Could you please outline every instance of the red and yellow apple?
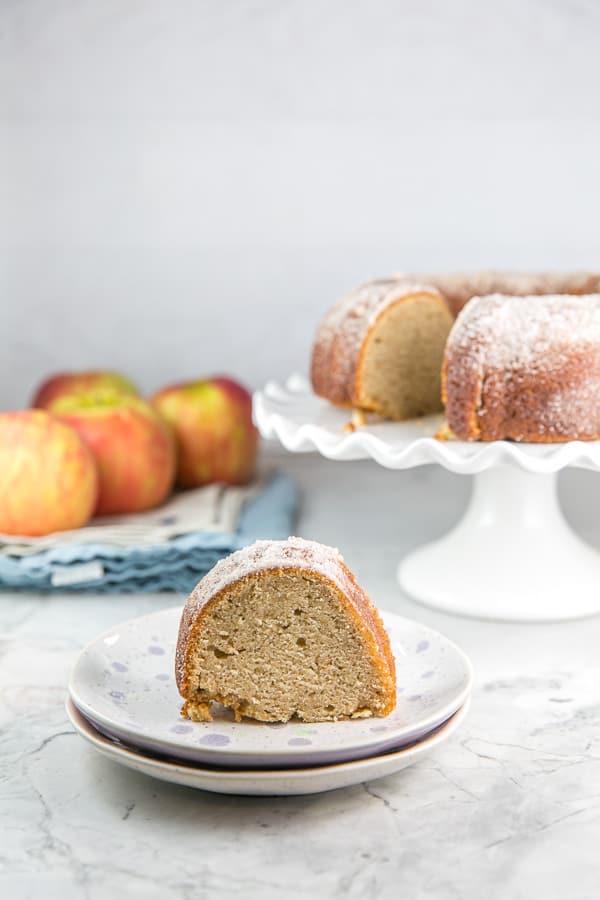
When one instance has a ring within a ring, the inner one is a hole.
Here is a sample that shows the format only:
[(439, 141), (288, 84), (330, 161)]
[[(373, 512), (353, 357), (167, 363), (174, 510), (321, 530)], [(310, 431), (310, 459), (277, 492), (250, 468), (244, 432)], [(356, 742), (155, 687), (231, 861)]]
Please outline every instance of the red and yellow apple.
[(57, 531), (79, 528), (87, 523), (95, 508), (98, 490), (98, 474), (92, 453), (76, 431), (41, 409), (0, 413), (0, 532), (14, 535), (37, 536)]
[(258, 445), (258, 433), (252, 421), (252, 400), (247, 390), (234, 380), (222, 376), (172, 385), (164, 388), (155, 394), (151, 402), (172, 428), (176, 438), (178, 459), (177, 480), (182, 487), (192, 487), (214, 482), (230, 484), (244, 484), (250, 480), (254, 471)]
[(51, 406), (52, 413), (76, 430), (92, 451), (99, 471), (99, 490), (96, 514), (103, 515), (137, 512), (152, 508), (162, 503), (170, 493), (174, 481), (176, 460), (174, 440), (169, 428), (149, 404), (138, 398), (122, 394), (105, 392), (98, 394), (93, 392), (88, 396), (81, 394), (59, 398)]
[(65, 396), (82, 395), (89, 398), (94, 395), (113, 394), (124, 394), (134, 396), (139, 396), (138, 390), (131, 381), (119, 373), (110, 371), (91, 371), (61, 373), (53, 375), (40, 385), (36, 392), (32, 403), (32, 407), (47, 409), (59, 398)]

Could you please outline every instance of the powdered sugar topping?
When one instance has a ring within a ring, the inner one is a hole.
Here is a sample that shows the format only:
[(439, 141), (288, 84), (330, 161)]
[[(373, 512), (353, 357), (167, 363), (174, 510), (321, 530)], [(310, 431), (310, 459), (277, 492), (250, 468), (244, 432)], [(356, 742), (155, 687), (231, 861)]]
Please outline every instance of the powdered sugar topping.
[(498, 293), (513, 296), (554, 295), (575, 295), (592, 294), (600, 290), (600, 273), (583, 271), (566, 273), (554, 271), (538, 272), (494, 271), (494, 270), (465, 273), (438, 273), (422, 274), (411, 276), (417, 280), (434, 285), (446, 298), (455, 315), (473, 296), (485, 296)]
[(318, 339), (327, 343), (333, 340), (339, 333), (343, 332), (346, 348), (350, 354), (358, 350), (367, 330), (390, 304), (410, 295), (419, 293), (438, 294), (437, 290), (429, 286), (391, 278), (368, 282), (345, 297), (332, 307), (323, 320), (319, 328)]
[(298, 567), (310, 568), (334, 581), (339, 580), (339, 567), (343, 562), (343, 558), (337, 549), (297, 537), (291, 537), (286, 540), (278, 541), (262, 540), (235, 552), (228, 557), (218, 562), (199, 584), (197, 590), (201, 590), (202, 594), (211, 596), (233, 582), (260, 571)]
[(548, 371), (563, 365), (565, 355), (589, 346), (600, 347), (600, 294), (587, 296), (553, 295), (518, 297), (496, 294), (473, 298), (460, 313), (448, 339), (448, 350), (458, 349), (477, 359), (485, 360), (486, 369), (500, 369), (509, 373), (517, 369)]
[(258, 541), (251, 545), (237, 551), (217, 563), (198, 584), (188, 599), (184, 612), (184, 619), (191, 621), (208, 600), (228, 586), (251, 575), (269, 570), (279, 570), (289, 568), (296, 568), (315, 572), (332, 582), (345, 593), (352, 589), (351, 581), (342, 556), (336, 548), (331, 547), (297, 537), (291, 537), (284, 541)]

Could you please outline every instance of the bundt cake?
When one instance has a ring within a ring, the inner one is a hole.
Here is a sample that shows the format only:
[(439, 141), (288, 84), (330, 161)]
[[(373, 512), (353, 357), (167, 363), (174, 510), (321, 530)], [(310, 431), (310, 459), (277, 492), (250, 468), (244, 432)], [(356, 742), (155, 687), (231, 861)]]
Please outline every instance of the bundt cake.
[(388, 638), (377, 611), (335, 549), (296, 537), (283, 541), (260, 541), (220, 561), (199, 583), (186, 602), (181, 619), (176, 655), (176, 680), (184, 702), (181, 714), (197, 721), (211, 720), (210, 704), (217, 701), (234, 710), (237, 721), (243, 716), (266, 722), (285, 722), (294, 716), (308, 723), (387, 715), (395, 706), (395, 664)]
[(567, 273), (527, 273), (485, 271), (474, 273), (399, 275), (368, 283), (341, 300), (329, 311), (319, 326), (313, 348), (311, 367), (311, 379), (315, 393), (340, 406), (348, 406), (360, 411), (372, 411), (391, 419), (402, 420), (441, 410), (440, 376), (445, 344), (453, 319), (475, 295), (505, 294), (524, 298), (541, 295), (586, 295), (600, 293), (600, 274), (591, 272)]
[(561, 295), (520, 297), (495, 295), (474, 298), (463, 309), (452, 328), (446, 347), (442, 378), (447, 420), (451, 433), (461, 439), (488, 441), (503, 439), (543, 443), (600, 439), (600, 294), (584, 296)]
[(401, 420), (441, 410), (440, 373), (444, 345), (452, 324), (452, 316), (443, 298), (435, 288), (393, 279), (369, 282), (340, 301), (327, 313), (318, 330), (312, 355), (311, 378), (315, 393), (337, 405), (375, 412), (392, 419)]

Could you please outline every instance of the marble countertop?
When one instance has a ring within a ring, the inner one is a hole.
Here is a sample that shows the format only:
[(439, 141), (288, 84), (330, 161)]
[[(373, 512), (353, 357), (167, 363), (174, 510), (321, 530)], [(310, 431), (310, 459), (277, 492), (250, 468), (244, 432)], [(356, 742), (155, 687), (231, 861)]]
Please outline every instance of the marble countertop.
[[(226, 897), (448, 898), (452, 900), (596, 900), (600, 894), (600, 618), (558, 625), (530, 626), (486, 623), (442, 615), (415, 604), (401, 594), (394, 579), (397, 561), (409, 548), (443, 533), (458, 516), (468, 494), (470, 479), (446, 474), (434, 466), (397, 474), (368, 463), (333, 464), (312, 456), (282, 457), (283, 464), (304, 486), (304, 499), (297, 533), (337, 545), (379, 606), (419, 619), (445, 633), (463, 647), (475, 665), (476, 682), (470, 714), (460, 731), (430, 757), (395, 776), (323, 795), (289, 798), (254, 798), (219, 796), (164, 784), (120, 767), (99, 756), (73, 732), (63, 709), (68, 672), (84, 642), (116, 622), (181, 602), (175, 595), (96, 596), (0, 596), (0, 896), (9, 898), (91, 898), (144, 896), (145, 900)], [(585, 472), (567, 472), (562, 480), (562, 495), (569, 518), (589, 541), (600, 548), (600, 478)]]

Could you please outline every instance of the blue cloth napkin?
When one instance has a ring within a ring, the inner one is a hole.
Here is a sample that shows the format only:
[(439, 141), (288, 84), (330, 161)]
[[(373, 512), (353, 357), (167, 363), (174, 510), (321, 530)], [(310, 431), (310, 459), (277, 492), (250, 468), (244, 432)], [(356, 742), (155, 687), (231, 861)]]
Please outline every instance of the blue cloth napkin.
[(186, 593), (222, 558), (257, 539), (285, 539), (292, 533), (298, 498), (297, 486), (286, 474), (275, 473), (260, 493), (247, 501), (241, 512), (236, 531), (228, 533), (199, 532), (177, 537), (158, 545), (125, 548), (103, 544), (65, 545), (22, 557), (0, 557), (0, 590), (50, 592), (82, 591), (108, 593), (172, 591)]

